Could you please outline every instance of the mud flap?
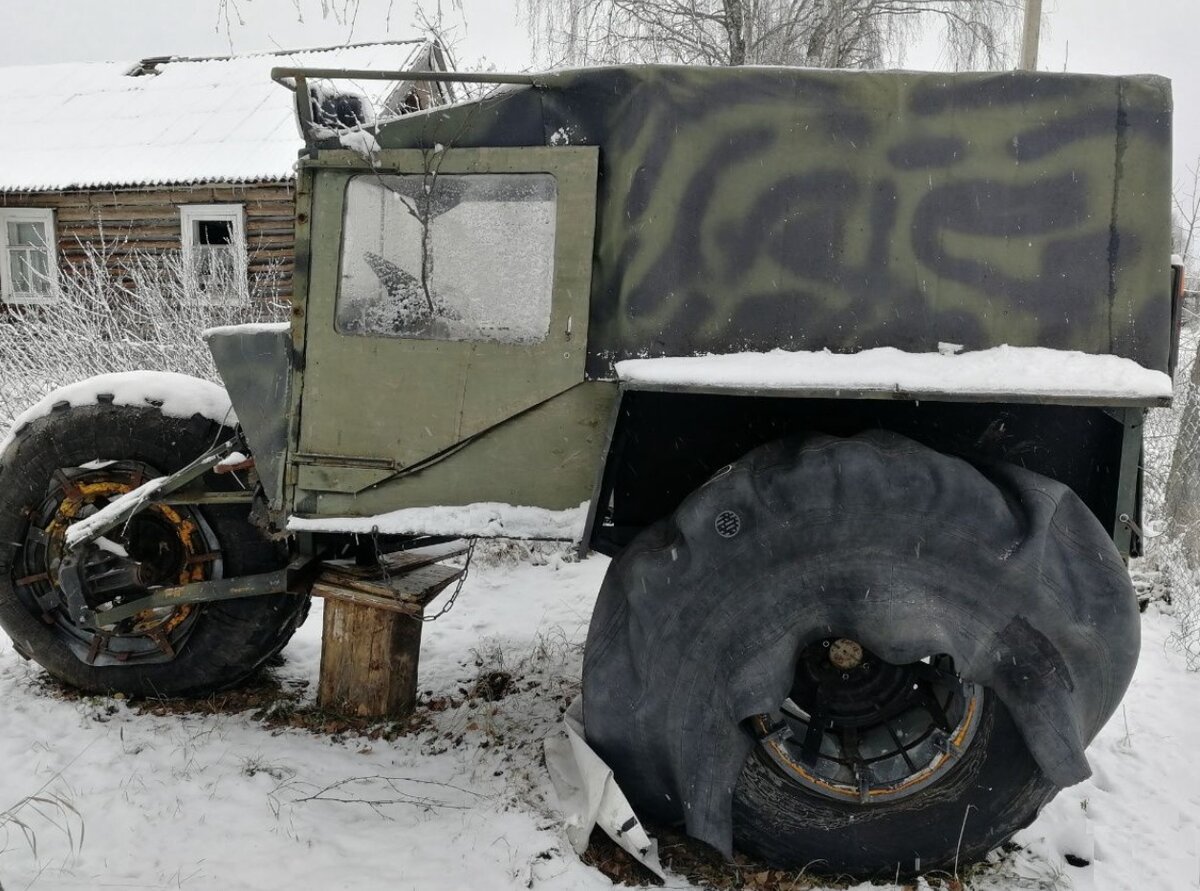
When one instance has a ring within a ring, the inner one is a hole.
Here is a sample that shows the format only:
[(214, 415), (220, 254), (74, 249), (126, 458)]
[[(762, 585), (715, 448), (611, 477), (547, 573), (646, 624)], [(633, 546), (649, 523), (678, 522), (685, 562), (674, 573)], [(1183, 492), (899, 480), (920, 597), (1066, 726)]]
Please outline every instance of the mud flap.
[(664, 882), (666, 877), (659, 862), (657, 841), (650, 837), (617, 784), (612, 771), (588, 744), (584, 733), (582, 697), (576, 697), (564, 715), (564, 732), (545, 740), (545, 753), (547, 768), (558, 796), (568, 838), (578, 855), (586, 850), (592, 830), (597, 825), (615, 842)]

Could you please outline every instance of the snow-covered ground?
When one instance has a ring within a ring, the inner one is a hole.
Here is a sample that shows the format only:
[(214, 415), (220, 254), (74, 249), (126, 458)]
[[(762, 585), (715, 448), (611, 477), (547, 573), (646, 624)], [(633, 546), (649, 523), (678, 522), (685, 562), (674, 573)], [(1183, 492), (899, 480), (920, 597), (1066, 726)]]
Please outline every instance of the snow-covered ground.
[[(44, 675), (0, 640), (0, 699), (4, 704), (0, 746), (0, 810), (16, 807), (0, 832), (0, 884), (5, 889), (183, 888), (188, 889), (582, 889), (611, 887), (608, 879), (573, 855), (555, 813), (555, 798), (542, 762), (540, 741), (556, 731), (560, 710), (578, 689), (582, 641), (606, 561), (598, 556), (575, 564), (551, 554), (532, 563), (496, 560), (475, 567), (454, 611), (426, 627), (422, 660), (422, 699), (431, 704), (425, 726), (390, 741), (351, 734), (316, 734), (264, 721), (251, 712), (159, 716), (115, 700), (65, 698), (44, 682)], [(1016, 838), (1023, 848), (967, 882), (969, 888), (1180, 889), (1200, 887), (1200, 769), (1194, 756), (1200, 680), (1166, 644), (1172, 621), (1152, 609), (1145, 618), (1143, 658), (1123, 708), (1089, 750), (1095, 777), (1059, 796), (1034, 825)], [(315, 691), (321, 627), (319, 603), (275, 672), (283, 691)], [(508, 694), (494, 701), (472, 695), (480, 678), (501, 670), (514, 678)], [(668, 887), (689, 887), (686, 877), (671, 872)], [(1085, 868), (1066, 864), (1066, 853), (1091, 861)]]

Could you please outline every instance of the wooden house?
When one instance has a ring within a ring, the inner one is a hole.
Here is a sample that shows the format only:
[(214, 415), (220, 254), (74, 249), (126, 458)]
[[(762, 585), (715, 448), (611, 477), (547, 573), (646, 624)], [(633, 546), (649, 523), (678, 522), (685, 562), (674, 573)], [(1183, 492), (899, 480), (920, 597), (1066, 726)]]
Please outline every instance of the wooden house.
[[(289, 295), (293, 265), (294, 162), (303, 143), (294, 120), (292, 93), (270, 80), (270, 68), (280, 65), (391, 70), (447, 70), (446, 57), (438, 43), (418, 40), (216, 58), (155, 57), (135, 63), (85, 63), (0, 68), (7, 84), (4, 123), (0, 125), (0, 300), (4, 307), (53, 302), (56, 278), (99, 252), (116, 268), (132, 251), (144, 256), (175, 251), (201, 277), (218, 267), (234, 267), (243, 282), (270, 277), (276, 295)], [(401, 114), (431, 103), (430, 83), (370, 83), (363, 91), (379, 116)]]

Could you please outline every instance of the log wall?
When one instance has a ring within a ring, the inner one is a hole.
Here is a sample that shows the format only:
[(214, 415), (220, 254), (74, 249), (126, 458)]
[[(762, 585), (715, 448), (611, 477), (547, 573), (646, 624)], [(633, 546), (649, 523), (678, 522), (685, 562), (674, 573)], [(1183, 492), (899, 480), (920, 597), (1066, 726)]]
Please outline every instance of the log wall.
[(290, 298), (294, 265), (294, 187), (291, 181), (260, 183), (228, 183), (159, 187), (0, 193), (0, 207), (52, 208), (55, 212), (60, 266), (82, 260), (87, 245), (107, 245), (117, 262), (123, 249), (150, 252), (181, 250), (180, 204), (243, 204), (249, 269), (251, 282), (277, 276), (278, 296)]

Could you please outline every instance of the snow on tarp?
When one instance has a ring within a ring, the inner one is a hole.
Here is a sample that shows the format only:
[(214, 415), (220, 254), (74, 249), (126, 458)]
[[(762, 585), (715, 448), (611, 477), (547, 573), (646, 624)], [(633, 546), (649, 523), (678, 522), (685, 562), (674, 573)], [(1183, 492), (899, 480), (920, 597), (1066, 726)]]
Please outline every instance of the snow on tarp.
[(727, 389), (903, 392), (914, 397), (939, 394), (1105, 399), (1132, 401), (1165, 399), (1172, 395), (1171, 377), (1125, 358), (1043, 348), (1003, 346), (959, 354), (957, 345), (943, 343), (937, 353), (909, 353), (887, 346), (844, 355), (826, 351), (798, 352), (775, 350), (771, 352), (623, 360), (615, 364), (618, 377), (629, 384), (667, 387), (682, 386)]
[[(345, 47), (331, 50), (270, 53), (229, 58), (168, 60), (154, 66), (154, 73), (130, 74), (140, 67), (131, 61), (2, 67), (6, 117), (19, 125), (0, 128), (0, 192), (221, 181), (291, 180), (297, 155), (304, 145), (294, 120), (293, 93), (270, 80), (270, 70), (277, 66), (395, 70), (405, 70), (428, 44), (422, 40)], [(351, 85), (379, 105), (396, 84), (375, 81)]]
[(156, 406), (161, 413), (170, 417), (189, 418), (197, 414), (229, 426), (236, 424), (237, 419), (226, 391), (218, 384), (177, 373), (153, 371), (133, 371), (98, 375), (66, 386), (52, 392), (18, 416), (14, 421), (10, 431), (0, 444), (0, 454), (4, 453), (12, 442), (16, 432), (32, 421), (50, 414), (56, 405), (64, 402), (71, 406), (96, 404), (100, 395), (111, 395), (115, 405)]
[(369, 517), (289, 518), (288, 531), (310, 531), (393, 534), (445, 535), (576, 541), (582, 537), (588, 506), (587, 502), (566, 511), (491, 502), (483, 502), (459, 506), (437, 506), (403, 509)]

